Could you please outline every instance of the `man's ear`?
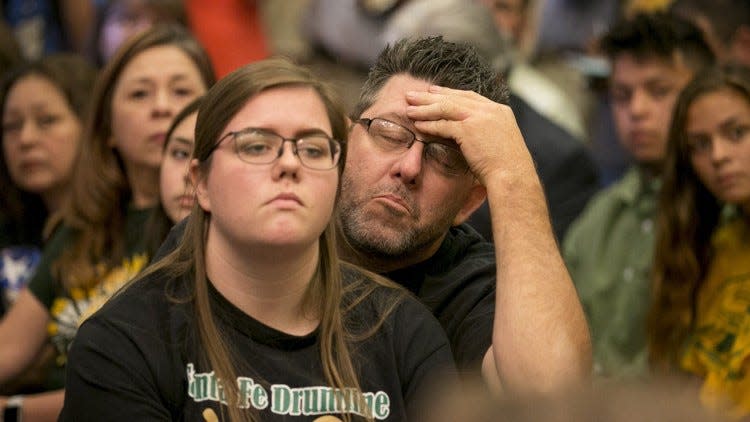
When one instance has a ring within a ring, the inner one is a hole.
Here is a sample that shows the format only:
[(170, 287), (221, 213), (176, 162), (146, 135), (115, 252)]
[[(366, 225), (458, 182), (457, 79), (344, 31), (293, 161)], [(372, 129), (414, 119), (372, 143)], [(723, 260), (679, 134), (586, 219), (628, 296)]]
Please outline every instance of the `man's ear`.
[(206, 177), (201, 170), (197, 159), (192, 159), (190, 164), (189, 175), (193, 187), (194, 187), (196, 199), (200, 206), (206, 212), (211, 212), (211, 206), (210, 199), (207, 193), (206, 186)]
[(470, 189), (469, 195), (465, 201), (463, 206), (459, 211), (453, 221), (453, 225), (456, 226), (463, 223), (469, 218), (471, 214), (479, 208), (485, 200), (487, 196), (486, 188), (477, 181)]

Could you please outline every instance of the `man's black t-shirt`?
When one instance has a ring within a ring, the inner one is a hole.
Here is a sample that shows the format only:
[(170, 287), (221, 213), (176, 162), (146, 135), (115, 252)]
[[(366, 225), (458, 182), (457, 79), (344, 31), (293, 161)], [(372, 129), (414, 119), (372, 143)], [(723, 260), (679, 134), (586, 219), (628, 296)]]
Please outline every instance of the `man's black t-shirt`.
[(391, 272), (383, 275), (395, 281), (415, 293), (423, 304), (437, 317), (448, 336), (457, 366), (463, 371), (479, 371), (482, 358), (492, 343), (492, 328), (494, 315), (496, 270), (494, 245), (484, 240), (471, 226), (465, 224), (451, 228), (437, 252), (427, 260), (415, 265)]

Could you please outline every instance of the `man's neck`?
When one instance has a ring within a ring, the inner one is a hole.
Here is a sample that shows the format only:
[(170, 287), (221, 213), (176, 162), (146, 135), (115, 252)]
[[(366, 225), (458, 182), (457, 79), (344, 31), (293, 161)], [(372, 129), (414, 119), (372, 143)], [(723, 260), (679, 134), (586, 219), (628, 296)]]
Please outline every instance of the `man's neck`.
[(662, 163), (660, 162), (656, 163), (652, 162), (645, 163), (638, 163), (637, 166), (642, 176), (644, 183), (648, 184), (655, 180), (660, 178), (662, 174), (661, 175)]
[(390, 257), (382, 256), (357, 249), (349, 242), (339, 225), (338, 236), (338, 249), (340, 258), (346, 261), (364, 268), (370, 271), (380, 274), (384, 274), (411, 266), (427, 260), (435, 254), (444, 240), (445, 236), (441, 237), (439, 241), (418, 253), (413, 253), (396, 257)]

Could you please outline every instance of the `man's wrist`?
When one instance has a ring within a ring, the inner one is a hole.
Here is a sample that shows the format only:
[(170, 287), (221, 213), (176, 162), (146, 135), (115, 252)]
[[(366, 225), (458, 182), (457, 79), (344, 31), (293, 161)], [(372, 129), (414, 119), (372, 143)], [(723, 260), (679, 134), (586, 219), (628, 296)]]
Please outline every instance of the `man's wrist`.
[(2, 421), (5, 422), (20, 422), (22, 419), (22, 414), (23, 396), (19, 395), (15, 395), (6, 399), (3, 407), (2, 416), (3, 414)]

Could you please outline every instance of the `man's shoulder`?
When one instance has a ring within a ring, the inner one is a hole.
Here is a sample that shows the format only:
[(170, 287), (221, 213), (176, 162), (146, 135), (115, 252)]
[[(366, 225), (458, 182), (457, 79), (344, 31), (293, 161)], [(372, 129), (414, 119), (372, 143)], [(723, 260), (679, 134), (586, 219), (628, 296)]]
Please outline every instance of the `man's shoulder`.
[(434, 278), (462, 279), (479, 277), (484, 278), (491, 276), (494, 286), (495, 262), (495, 252), (494, 245), (486, 240), (472, 227), (464, 223), (449, 230), (443, 243), (436, 253), (429, 259), (430, 265), (429, 275)]
[(475, 229), (468, 224), (464, 223), (450, 228), (443, 243), (443, 247), (439, 249), (435, 256), (442, 254), (449, 255), (459, 262), (468, 259), (486, 259), (490, 260), (494, 263), (495, 258), (494, 251), (494, 245), (481, 236)]
[(450, 228), (437, 252), (425, 261), (388, 273), (384, 275), (412, 291), (433, 312), (438, 307), (455, 299), (456, 295), (473, 294), (481, 296), (494, 290), (496, 269), (495, 262), (494, 246), (488, 242), (472, 228), (465, 224)]
[(429, 261), (430, 265), (427, 269), (425, 281), (427, 285), (447, 287), (451, 285), (463, 288), (470, 286), (481, 286), (483, 290), (494, 288), (496, 273), (496, 262), (494, 245), (486, 240), (467, 224), (461, 224), (450, 229), (441, 247)]

